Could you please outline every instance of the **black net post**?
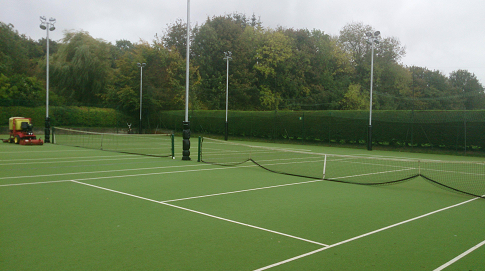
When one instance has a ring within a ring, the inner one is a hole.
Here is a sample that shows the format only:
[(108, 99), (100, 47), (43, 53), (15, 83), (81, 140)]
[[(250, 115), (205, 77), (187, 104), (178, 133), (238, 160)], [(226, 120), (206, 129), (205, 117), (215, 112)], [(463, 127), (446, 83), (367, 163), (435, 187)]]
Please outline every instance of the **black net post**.
[(225, 125), (225, 139), (227, 142), (228, 138), (228, 123), (226, 120)]
[(45, 143), (50, 143), (50, 118), (48, 117), (46, 117), (45, 122)]
[(52, 127), (52, 144), (55, 144), (55, 127)]
[(367, 144), (368, 142), (367, 149), (370, 151), (372, 151), (372, 125), (369, 125), (368, 128), (368, 140)]
[(201, 162), (202, 154), (202, 138), (200, 135), (198, 138), (198, 158), (197, 162)]
[(186, 123), (184, 120), (183, 125), (183, 155), (182, 160), (186, 160), (187, 161), (191, 160), (190, 155), (190, 122), (187, 121)]
[(171, 137), (171, 153), (172, 159), (175, 159), (175, 135), (172, 133), (170, 137)]

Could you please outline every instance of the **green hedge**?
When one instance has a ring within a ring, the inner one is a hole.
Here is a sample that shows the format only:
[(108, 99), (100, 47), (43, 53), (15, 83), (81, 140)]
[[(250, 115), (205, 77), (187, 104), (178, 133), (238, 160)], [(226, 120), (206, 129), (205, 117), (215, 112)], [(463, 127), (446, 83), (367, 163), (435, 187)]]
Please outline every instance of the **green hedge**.
[[(126, 127), (126, 123), (128, 118), (121, 113), (111, 108), (76, 107), (66, 107), (54, 106), (49, 108), (49, 114), (52, 126), (77, 127)], [(8, 126), (8, 118), (18, 116), (32, 118), (32, 121), (35, 127), (44, 127), (46, 111), (45, 106), (39, 107), (24, 107), (14, 106), (12, 107), (0, 107), (0, 126)]]
[[(230, 136), (270, 139), (276, 140), (281, 139), (300, 141), (340, 143), (366, 145), (369, 116), (368, 111), (280, 111), (276, 112), (246, 111), (230, 111), (228, 119)], [(467, 149), (485, 151), (485, 111), (381, 111), (375, 110), (373, 114), (373, 144), (400, 146), (413, 146), (427, 148), (431, 147), (458, 150)], [(136, 121), (113, 109), (107, 108), (79, 107), (66, 107), (54, 106), (49, 108), (52, 126), (77, 127), (119, 127), (126, 128), (126, 122), (136, 123)], [(223, 135), (225, 130), (225, 111), (190, 111), (191, 132)], [(45, 119), (45, 107), (0, 107), (0, 126), (8, 126), (8, 119), (14, 116), (31, 117), (35, 127), (43, 127)], [(165, 111), (160, 113), (158, 127), (181, 132), (185, 111)]]
[[(468, 149), (485, 151), (485, 110), (479, 111), (373, 111), (373, 144), (401, 146), (431, 147), (462, 150), (467, 146)], [(231, 111), (228, 118), (230, 136), (234, 136), (326, 142), (366, 145), (369, 120), (369, 111), (293, 111), (265, 112)], [(225, 111), (190, 111), (189, 118), (191, 125), (191, 132), (224, 135)], [(181, 132), (185, 111), (167, 111), (161, 113), (161, 127)]]

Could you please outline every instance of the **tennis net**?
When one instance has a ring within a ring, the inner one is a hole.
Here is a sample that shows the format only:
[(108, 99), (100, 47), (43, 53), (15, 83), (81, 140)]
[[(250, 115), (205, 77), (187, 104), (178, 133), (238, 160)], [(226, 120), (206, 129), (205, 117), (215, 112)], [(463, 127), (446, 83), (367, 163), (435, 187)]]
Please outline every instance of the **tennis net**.
[(54, 127), (53, 130), (53, 141), (55, 144), (79, 147), (125, 153), (161, 157), (174, 157), (174, 134), (127, 134), (105, 133), (100, 133), (66, 128)]
[(199, 152), (201, 162), (227, 166), (235, 166), (247, 162), (251, 162), (271, 172), (308, 178), (365, 185), (380, 185), (398, 183), (413, 179), (417, 177), (422, 177), (426, 180), (443, 188), (477, 197), (485, 198), (485, 162), (462, 162), (392, 158), (384, 157), (370, 157), (316, 153), (309, 150), (288, 148), (274, 148), (242, 144), (213, 139), (205, 137), (200, 141)]

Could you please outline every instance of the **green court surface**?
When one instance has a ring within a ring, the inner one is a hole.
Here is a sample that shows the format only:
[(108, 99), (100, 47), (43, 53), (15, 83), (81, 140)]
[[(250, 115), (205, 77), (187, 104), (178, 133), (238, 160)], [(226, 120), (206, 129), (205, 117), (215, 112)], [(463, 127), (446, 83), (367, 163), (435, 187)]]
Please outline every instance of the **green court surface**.
[[(175, 149), (176, 158), (144, 156), (50, 144), (40, 146), (0, 145), (0, 270), (485, 270), (485, 200), (444, 189), (427, 181), (421, 177), (391, 185), (366, 186), (277, 174), (265, 170), (250, 162), (231, 167), (197, 162), (197, 140), (192, 138), (192, 161), (181, 161), (181, 138), (176, 138)], [(483, 158), (463, 157), (362, 150), (311, 146), (252, 143), (269, 147), (290, 148), (314, 152), (345, 155), (455, 161), (476, 161), (483, 162)], [(473, 181), (485, 188), (485, 178), (474, 176)]]

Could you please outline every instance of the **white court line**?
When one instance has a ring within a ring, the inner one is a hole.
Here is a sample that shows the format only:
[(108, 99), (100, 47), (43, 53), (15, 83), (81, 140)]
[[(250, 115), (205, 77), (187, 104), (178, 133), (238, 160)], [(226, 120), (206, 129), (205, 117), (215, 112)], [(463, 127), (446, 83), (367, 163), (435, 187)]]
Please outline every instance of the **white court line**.
[[(200, 169), (188, 170), (174, 171), (166, 172), (146, 173), (142, 174), (120, 175), (115, 176), (97, 177), (79, 179), (75, 179), (75, 181), (85, 181), (92, 180), (107, 179), (116, 178), (133, 177), (146, 176), (157, 175), (170, 174), (181, 173), (192, 172), (205, 171), (220, 170), (235, 169), (243, 167), (257, 167), (257, 165), (253, 165), (234, 167), (227, 167), (213, 168), (213, 165), (209, 165), (211, 168)], [(44, 182), (24, 183), (10, 184), (6, 184), (0, 185), (0, 187), (16, 186), (27, 185), (44, 184), (61, 182), (72, 181), (72, 179), (68, 179), (70, 180), (48, 181)], [(200, 166), (207, 165), (209, 164), (201, 164)], [(200, 165), (193, 165), (198, 166)]]
[(289, 186), (305, 184), (306, 184), (325, 181), (323, 180), (312, 180), (314, 181), (310, 181), (294, 183), (278, 185), (264, 187), (249, 189), (235, 191), (220, 193), (206, 195), (190, 197), (163, 201), (162, 202), (166, 203), (171, 202), (188, 200), (195, 199), (224, 195), (240, 193), (245, 192), (261, 190)]
[[(0, 162), (5, 162), (26, 161), (51, 160), (57, 160), (76, 159), (84, 159), (101, 158), (105, 158), (122, 157), (127, 155), (112, 155), (110, 156), (92, 156), (76, 157), (64, 158), (66, 157), (60, 158), (32, 158), (28, 159), (22, 158), (16, 159), (0, 160)], [(134, 156), (135, 157), (139, 155), (128, 155), (130, 156)]]
[[(54, 150), (48, 151), (42, 150), (32, 150), (33, 149), (29, 150), (29, 152), (30, 154), (35, 153), (35, 154), (40, 153), (51, 153), (68, 152), (81, 152), (93, 151), (93, 149), (82, 149), (64, 150)], [(8, 154), (12, 153), (15, 154), (19, 154), (19, 152), (17, 151), (6, 152), (6, 151), (4, 152), (0, 152), (0, 154)]]
[(480, 198), (474, 198), (451, 206), (450, 206), (419, 216), (397, 223), (389, 226), (354, 237), (334, 244), (330, 245), (326, 247), (315, 250), (289, 259), (276, 263), (254, 270), (255, 271), (261, 271), (265, 270), (281, 265), (303, 258), (317, 253), (337, 246), (369, 236), (401, 225), (423, 218), (440, 212), (460, 206), (479, 199)]
[[(225, 167), (221, 168), (184, 171), (167, 172), (157, 173), (122, 176), (103, 177), (74, 180), (69, 180), (45, 182), (41, 183), (51, 183), (68, 182), (68, 181), (94, 187), (105, 190), (138, 198), (150, 201), (188, 211), (215, 218), (242, 225), (271, 232), (273, 231), (243, 223), (222, 218), (214, 216), (178, 206), (169, 204), (167, 202), (177, 201), (177, 200), (157, 201), (125, 193), (80, 182), (80, 180), (89, 180), (113, 178), (124, 177), (140, 176), (160, 174), (179, 173), (196, 171), (200, 171), (224, 169), (229, 169), (233, 167)], [(420, 216), (371, 232), (331, 245), (328, 245), (301, 238), (300, 240), (317, 244), (324, 246), (323, 248), (304, 254), (286, 260), (275, 264), (258, 269), (256, 270), (264, 270), (296, 260), (322, 251), (343, 244), (395, 227), (436, 213), (462, 205), (478, 199), (478, 197), (470, 200), (451, 206)], [(208, 195), (189, 198), (179, 199), (178, 200), (183, 200), (228, 194), (272, 188), (293, 185), (316, 182), (319, 182), (323, 180), (316, 180), (312, 181), (289, 184), (251, 189)], [(1, 186), (27, 185), (28, 184), (41, 184), (39, 183), (25, 183), (23, 184), (0, 185)], [(283, 233), (273, 232), (275, 233), (298, 239), (299, 237), (288, 235)], [(471, 249), (475, 249), (485, 244), (485, 240), (484, 242)], [(244, 167), (254, 167), (254, 165)]]
[(199, 164), (197, 165), (191, 165), (169, 166), (162, 167), (140, 168), (129, 169), (111, 170), (100, 171), (82, 172), (72, 172), (55, 174), (35, 175), (18, 176), (4, 177), (0, 177), (0, 180), (9, 179), (33, 178), (44, 177), (62, 176), (66, 175), (66, 176), (70, 175), (89, 174), (107, 173), (116, 172), (131, 171), (148, 170), (163, 169), (170, 168), (191, 167), (202, 166), (206, 164)]
[(68, 182), (72, 180), (60, 180), (58, 181), (52, 181), (40, 182), (24, 183), (12, 184), (8, 184), (0, 185), (0, 187), (7, 187), (18, 186), (31, 185), (44, 184), (57, 183)]
[(164, 172), (148, 173), (140, 174), (120, 175), (114, 176), (96, 177), (88, 178), (63, 180), (46, 182), (25, 183), (13, 184), (8, 184), (0, 185), (0, 187), (18, 186), (25, 185), (43, 184), (60, 182), (75, 181), (87, 181), (94, 180), (109, 179), (118, 178), (135, 177), (146, 176), (161, 175), (166, 174), (185, 173), (189, 172), (206, 171), (219, 170), (232, 169), (229, 167), (224, 167), (220, 168), (216, 168), (198, 169), (190, 170), (176, 171)]
[(197, 211), (190, 209), (170, 204), (164, 202), (146, 198), (123, 192), (102, 187), (72, 180), (72, 182), (92, 187), (103, 190), (120, 194), (140, 199), (145, 200), (156, 203), (171, 207), (198, 214), (213, 218), (224, 221), (240, 225), (256, 229), (268, 232), (287, 237), (310, 243), (316, 244), (324, 247), (328, 245), (314, 241), (287, 234), (271, 230), (256, 226), (224, 218)]
[(104, 159), (88, 160), (83, 160), (63, 161), (53, 161), (35, 162), (15, 163), (8, 163), (0, 164), (0, 166), (21, 165), (45, 164), (60, 163), (68, 163), (89, 162), (105, 161), (120, 160), (141, 159), (160, 159), (160, 157), (144, 156), (137, 155), (133, 155), (133, 157), (123, 158)]
[(475, 250), (479, 248), (484, 245), (485, 245), (485, 241), (484, 241), (480, 243), (466, 251), (453, 259), (445, 264), (434, 270), (435, 271), (440, 271), (448, 267), (462, 258), (466, 256)]

